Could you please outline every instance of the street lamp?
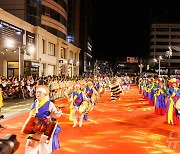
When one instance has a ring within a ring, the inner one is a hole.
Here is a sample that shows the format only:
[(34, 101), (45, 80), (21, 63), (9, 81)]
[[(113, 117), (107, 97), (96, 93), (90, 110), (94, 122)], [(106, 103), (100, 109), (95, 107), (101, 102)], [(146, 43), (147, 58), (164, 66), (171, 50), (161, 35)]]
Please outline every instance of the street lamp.
[[(162, 56), (159, 56), (158, 60), (159, 66), (159, 78), (160, 76), (160, 67), (161, 67), (160, 63), (162, 59)], [(154, 59), (154, 62), (157, 62), (157, 59)]]
[(76, 64), (76, 75), (79, 75), (79, 61), (77, 61)]
[(79, 66), (79, 62), (77, 60), (76, 65), (77, 66)]
[[(172, 56), (172, 51), (171, 46), (167, 47), (169, 48), (168, 52), (167, 50), (165, 56), (170, 59)], [(168, 63), (168, 66), (170, 66), (170, 60)]]
[(140, 69), (140, 76), (142, 74), (142, 70), (144, 66), (145, 65), (141, 64), (139, 65)]
[(71, 78), (72, 76), (73, 72), (72, 74), (73, 68), (73, 60), (71, 58), (70, 62), (71, 66)]

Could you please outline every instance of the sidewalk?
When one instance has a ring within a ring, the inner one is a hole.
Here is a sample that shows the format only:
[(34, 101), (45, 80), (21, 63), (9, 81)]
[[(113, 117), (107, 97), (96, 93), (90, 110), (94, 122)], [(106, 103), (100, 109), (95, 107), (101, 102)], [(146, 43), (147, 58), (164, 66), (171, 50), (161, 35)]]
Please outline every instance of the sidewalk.
[[(61, 103), (66, 107), (63, 110), (63, 114), (58, 120), (62, 130), (59, 135), (61, 148), (51, 154), (54, 154), (99, 154), (133, 154), (141, 154), (160, 153), (167, 154), (180, 152), (180, 148), (178, 145), (180, 139), (180, 131), (179, 126), (174, 126), (167, 124), (165, 119), (165, 115), (156, 115), (154, 112), (154, 106), (150, 106), (147, 101), (143, 99), (142, 95), (138, 91), (137, 86), (132, 86), (131, 90), (125, 92), (121, 97), (119, 101), (111, 102), (110, 99), (110, 93), (109, 91), (101, 96), (100, 100), (94, 108), (95, 109), (88, 114), (89, 120), (83, 122), (83, 126), (81, 128), (79, 127), (72, 128), (73, 123), (69, 119), (69, 103), (66, 99), (60, 100), (56, 103)], [(24, 154), (25, 144), (25, 138), (21, 137), (20, 134), (22, 127), (28, 116), (28, 112), (12, 118), (1, 123), (7, 128), (0, 132), (0, 138), (6, 134), (16, 134), (17, 138), (20, 143), (19, 149), (14, 154)], [(173, 140), (177, 145), (175, 148), (169, 144)]]

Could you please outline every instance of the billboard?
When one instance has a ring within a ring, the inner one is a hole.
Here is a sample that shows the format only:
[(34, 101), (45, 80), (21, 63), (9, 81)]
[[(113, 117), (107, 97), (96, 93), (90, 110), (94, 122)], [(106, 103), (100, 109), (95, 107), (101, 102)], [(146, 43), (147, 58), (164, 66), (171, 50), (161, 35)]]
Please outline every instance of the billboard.
[(130, 63), (138, 63), (138, 57), (127, 57), (127, 62)]

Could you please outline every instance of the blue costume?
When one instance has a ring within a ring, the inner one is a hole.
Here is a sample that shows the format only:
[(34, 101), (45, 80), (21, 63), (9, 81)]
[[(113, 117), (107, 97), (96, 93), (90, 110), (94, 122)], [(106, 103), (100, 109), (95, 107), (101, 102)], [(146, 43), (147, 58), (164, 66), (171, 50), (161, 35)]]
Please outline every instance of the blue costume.
[[(61, 114), (56, 108), (52, 102), (48, 101), (45, 99), (42, 100), (42, 101), (38, 103), (36, 99), (35, 101), (32, 105), (30, 114), (33, 115), (38, 119), (38, 125), (39, 123), (45, 125), (43, 126), (49, 125), (49, 121), (50, 115), (51, 113), (56, 114), (53, 112), (57, 112), (57, 114)], [(60, 144), (59, 140), (58, 135), (61, 130), (61, 127), (59, 125), (55, 125), (57, 126), (53, 129), (55, 129), (52, 135), (50, 140), (52, 140), (52, 142), (49, 141), (49, 143), (44, 145), (47, 145), (47, 149), (48, 149), (49, 145), (50, 147), (50, 151), (52, 151), (52, 152), (60, 148)], [(52, 144), (50, 145), (47, 144)]]

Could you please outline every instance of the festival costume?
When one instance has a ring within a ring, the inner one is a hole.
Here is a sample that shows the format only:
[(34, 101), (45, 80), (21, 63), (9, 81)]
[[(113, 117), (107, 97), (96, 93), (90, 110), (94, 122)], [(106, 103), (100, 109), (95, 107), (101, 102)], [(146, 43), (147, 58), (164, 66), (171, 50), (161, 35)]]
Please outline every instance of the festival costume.
[(148, 96), (147, 87), (147, 79), (144, 79), (143, 82), (142, 90), (143, 98), (147, 100), (148, 100)]
[(98, 91), (100, 87), (100, 83), (97, 81), (94, 82), (94, 87), (96, 91)]
[(154, 96), (156, 89), (157, 86), (154, 81), (154, 78), (151, 78), (150, 81), (148, 91), (148, 101), (149, 105), (154, 106)]
[(178, 114), (178, 110), (175, 108), (175, 104), (180, 97), (180, 89), (177, 87), (170, 87), (169, 90), (169, 98), (167, 102), (167, 112), (166, 117), (169, 124), (174, 124), (172, 125), (177, 124), (179, 124), (180, 122), (180, 118), (179, 120), (180, 114), (179, 112)]
[(164, 87), (165, 86), (158, 86), (157, 90), (154, 96), (155, 109), (155, 113), (159, 115), (164, 115), (166, 112), (166, 102), (165, 104), (166, 91)]
[(140, 94), (142, 94), (143, 88), (142, 89), (143, 85), (143, 79), (141, 77), (138, 82), (138, 89)]
[[(89, 99), (90, 103), (93, 105), (97, 104), (95, 103), (97, 102), (92, 102), (91, 98), (93, 93), (95, 93), (95, 88), (94, 90), (93, 86), (86, 86), (85, 90), (86, 98)], [(84, 120), (88, 120), (88, 115), (86, 114), (84, 114)]]
[(111, 95), (111, 101), (115, 101), (115, 99), (120, 99), (120, 95), (123, 91), (121, 88), (121, 87), (118, 81), (114, 80), (113, 82), (110, 82), (109, 87), (110, 87)]
[(82, 125), (84, 114), (80, 114), (79, 112), (79, 108), (82, 103), (84, 99), (84, 98), (83, 94), (81, 90), (77, 90), (79, 91), (75, 91), (72, 93), (73, 101), (73, 112), (72, 110), (73, 116), (73, 123), (74, 123), (73, 127), (75, 127), (77, 125), (78, 119), (79, 117), (79, 127), (83, 126)]
[[(62, 112), (61, 110), (59, 111), (58, 112), (54, 104), (50, 101), (48, 101), (45, 97), (40, 103), (37, 99), (32, 105), (32, 107), (30, 112), (30, 116), (34, 116), (38, 119), (38, 123), (42, 123), (44, 125), (48, 125), (49, 118), (51, 113), (54, 118), (57, 118), (61, 116)], [(28, 145), (30, 145), (32, 140), (31, 139), (27, 139), (26, 147), (25, 152), (25, 154), (49, 154), (54, 151), (60, 148), (60, 142), (59, 144), (58, 134), (61, 130), (61, 127), (57, 125), (54, 132), (53, 131), (53, 135), (50, 139), (48, 143), (44, 142), (42, 143), (39, 141), (35, 141), (37, 145), (38, 146), (32, 147)]]

